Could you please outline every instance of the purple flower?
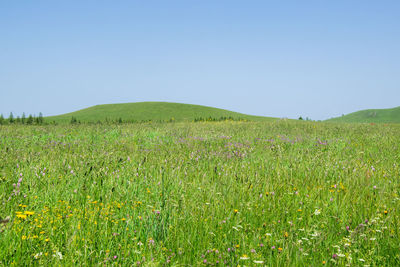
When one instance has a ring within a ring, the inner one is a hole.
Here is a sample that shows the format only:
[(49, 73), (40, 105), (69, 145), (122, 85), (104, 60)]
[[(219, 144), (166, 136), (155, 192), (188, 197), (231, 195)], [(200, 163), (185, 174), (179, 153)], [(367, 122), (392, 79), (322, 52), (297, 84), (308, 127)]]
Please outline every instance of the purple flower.
[(117, 255), (116, 256), (115, 254), (114, 259), (117, 259)]
[(350, 227), (348, 226), (346, 226), (346, 230), (349, 231), (350, 229)]
[(334, 259), (335, 259), (339, 256), (337, 254), (333, 254), (332, 257)]
[(369, 222), (367, 218), (365, 221), (366, 224)]
[(203, 263), (206, 264), (207, 262), (206, 258), (205, 260), (204, 258)]
[(277, 247), (274, 246), (272, 246), (271, 249), (273, 250)]
[(373, 186), (373, 190), (374, 189), (378, 188), (375, 186), (377, 185)]
[(259, 244), (260, 247), (264, 247), (264, 244), (262, 243)]

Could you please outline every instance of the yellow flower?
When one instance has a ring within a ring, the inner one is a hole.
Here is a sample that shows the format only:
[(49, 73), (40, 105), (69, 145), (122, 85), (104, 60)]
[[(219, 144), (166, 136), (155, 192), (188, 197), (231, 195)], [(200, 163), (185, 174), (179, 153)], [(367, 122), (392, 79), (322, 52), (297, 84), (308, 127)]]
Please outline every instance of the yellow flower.
[(240, 247), (238, 243), (235, 247), (238, 248)]
[(288, 232), (285, 232), (284, 234), (284, 238), (285, 236), (286, 238), (289, 236)]
[(303, 210), (301, 209), (296, 210), (299, 212), (300, 212)]
[(237, 209), (234, 209), (234, 212), (235, 214), (239, 212), (238, 211)]
[(28, 215), (21, 214), (17, 214), (17, 218), (25, 219), (27, 216)]
[(51, 239), (47, 238), (46, 237), (45, 242), (49, 242), (50, 240)]
[(322, 264), (326, 264), (326, 261), (322, 261)]
[(26, 211), (23, 213), (30, 216), (35, 214), (35, 212), (31, 211)]
[(389, 213), (388, 212), (386, 209), (384, 212), (385, 215)]
[(278, 250), (281, 251), (284, 249), (280, 247), (279, 246)]

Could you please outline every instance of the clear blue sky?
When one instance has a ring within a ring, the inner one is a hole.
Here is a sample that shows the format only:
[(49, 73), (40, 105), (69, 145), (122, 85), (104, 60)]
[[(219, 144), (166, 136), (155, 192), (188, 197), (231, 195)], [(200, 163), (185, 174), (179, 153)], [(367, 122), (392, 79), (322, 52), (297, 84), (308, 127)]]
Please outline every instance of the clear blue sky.
[(296, 118), (300, 116), (320, 120), (368, 108), (386, 108), (400, 106), (400, 1), (234, 1), (173, 1), (97, 1), (1, 1), (0, 6), (0, 112), (8, 117), (10, 111), (17, 115), (42, 112), (45, 116), (65, 113), (97, 104), (148, 101), (167, 101), (207, 105), (255, 115)]

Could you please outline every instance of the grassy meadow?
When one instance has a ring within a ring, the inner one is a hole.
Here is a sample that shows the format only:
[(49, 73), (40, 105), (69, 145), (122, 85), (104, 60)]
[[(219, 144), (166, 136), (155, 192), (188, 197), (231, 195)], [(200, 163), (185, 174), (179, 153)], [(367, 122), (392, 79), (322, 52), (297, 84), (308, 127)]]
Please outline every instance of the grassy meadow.
[(0, 126), (0, 266), (54, 265), (71, 266), (81, 265), (128, 266), (326, 266), (400, 266), (400, 124), (349, 124), (306, 122), (277, 120), (266, 122), (187, 122), (165, 123), (48, 125), (40, 126), (12, 125)]

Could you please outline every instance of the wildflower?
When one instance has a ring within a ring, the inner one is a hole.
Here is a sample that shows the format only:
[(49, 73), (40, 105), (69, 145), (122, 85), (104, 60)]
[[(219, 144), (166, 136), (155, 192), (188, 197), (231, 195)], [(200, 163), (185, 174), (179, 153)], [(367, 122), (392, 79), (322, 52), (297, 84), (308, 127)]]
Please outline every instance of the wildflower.
[(53, 257), (58, 257), (61, 261), (63, 257), (61, 253), (62, 252), (57, 252), (59, 251), (55, 252), (55, 254), (53, 254)]
[(247, 260), (250, 258), (245, 254), (244, 254), (239, 258), (242, 260)]
[(384, 210), (384, 214), (387, 215), (388, 213), (388, 211), (386, 210)]
[(314, 214), (315, 216), (316, 214), (316, 216), (320, 214), (322, 212), (318, 209), (315, 209)]
[(117, 255), (116, 256), (115, 254), (114, 259), (117, 259)]
[(251, 249), (251, 253), (256, 253), (256, 250), (255, 249)]
[(326, 263), (326, 261), (322, 261), (322, 264), (325, 265)]
[(204, 258), (203, 263), (206, 264), (207, 262), (206, 258), (205, 260)]
[(236, 209), (234, 209), (234, 213), (237, 214), (238, 212), (238, 210)]
[(239, 244), (238, 245), (237, 243), (236, 248), (239, 248)]
[(349, 231), (350, 229), (350, 227), (348, 226), (346, 226), (346, 230)]
[(35, 255), (34, 256), (35, 259), (41, 258), (39, 257), (42, 256), (42, 252), (41, 252), (39, 253), (38, 253)]
[(264, 262), (265, 261), (260, 261), (254, 260), (253, 262), (257, 264), (263, 264)]
[(278, 248), (279, 252), (280, 252), (284, 249), (280, 247)]
[(285, 239), (286, 238), (289, 236), (288, 232), (285, 232), (284, 235)]
[(35, 212), (30, 211), (26, 211), (23, 213), (30, 216), (35, 214), (33, 213)]
[(335, 259), (339, 256), (337, 254), (333, 254), (332, 257), (334, 259)]
[(271, 249), (273, 250), (277, 247), (274, 246), (272, 246)]
[(296, 210), (299, 212), (300, 212), (303, 210), (301, 209)]
[(260, 247), (264, 247), (264, 244), (262, 243), (259, 244)]
[(46, 237), (45, 242), (49, 242), (50, 240), (51, 239), (47, 238)]
[(373, 189), (376, 189), (378, 187), (375, 185), (374, 184)]

